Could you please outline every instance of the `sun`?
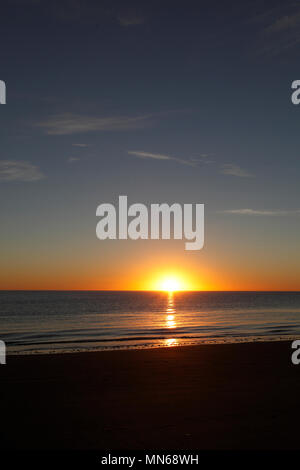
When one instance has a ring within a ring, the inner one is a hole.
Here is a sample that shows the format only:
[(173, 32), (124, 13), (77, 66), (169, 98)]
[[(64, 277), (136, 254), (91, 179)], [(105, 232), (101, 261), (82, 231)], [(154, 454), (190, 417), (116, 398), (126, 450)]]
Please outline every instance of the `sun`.
[(181, 291), (190, 291), (195, 290), (195, 283), (190, 273), (175, 268), (175, 269), (158, 270), (154, 272), (149, 273), (149, 279), (146, 291), (147, 290), (156, 291), (167, 292), (171, 293)]
[(163, 278), (159, 283), (159, 290), (165, 291), (168, 292), (172, 292), (182, 290), (184, 290), (184, 287), (182, 282), (179, 278), (173, 277), (165, 277), (167, 278)]

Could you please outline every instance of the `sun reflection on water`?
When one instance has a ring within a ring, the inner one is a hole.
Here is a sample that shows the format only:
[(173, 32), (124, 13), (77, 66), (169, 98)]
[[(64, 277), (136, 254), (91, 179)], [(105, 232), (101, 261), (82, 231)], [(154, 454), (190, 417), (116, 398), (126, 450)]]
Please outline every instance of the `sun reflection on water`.
[(176, 346), (180, 343), (176, 340), (178, 339), (172, 338), (170, 338), (165, 340), (165, 345), (169, 347)]
[[(168, 302), (166, 310), (165, 325), (166, 328), (170, 329), (174, 329), (177, 327), (176, 316), (176, 311), (174, 305), (174, 296), (173, 292), (169, 292), (168, 295)], [(178, 345), (178, 340), (174, 338), (167, 338), (169, 339), (165, 339), (165, 345), (168, 346), (174, 346)]]

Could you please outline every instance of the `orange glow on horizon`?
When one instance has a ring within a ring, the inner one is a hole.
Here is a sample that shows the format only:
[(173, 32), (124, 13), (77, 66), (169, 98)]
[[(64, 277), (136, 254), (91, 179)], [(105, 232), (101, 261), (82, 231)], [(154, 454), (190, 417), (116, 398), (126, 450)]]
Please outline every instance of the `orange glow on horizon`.
[(139, 252), (135, 258), (128, 260), (127, 256), (119, 256), (118, 252), (113, 259), (90, 257), (86, 255), (83, 259), (70, 258), (58, 261), (55, 257), (45, 263), (41, 261), (42, 257), (37, 256), (28, 261), (18, 258), (18, 263), (9, 263), (1, 267), (0, 278), (0, 290), (39, 290), (136, 291), (159, 291), (168, 293), (179, 291), (299, 291), (299, 277), (292, 271), (274, 269), (273, 265), (258, 269), (257, 264), (243, 263), (229, 264), (230, 257), (224, 261), (221, 257), (201, 261), (195, 256), (180, 256), (175, 253), (156, 252), (145, 253)]

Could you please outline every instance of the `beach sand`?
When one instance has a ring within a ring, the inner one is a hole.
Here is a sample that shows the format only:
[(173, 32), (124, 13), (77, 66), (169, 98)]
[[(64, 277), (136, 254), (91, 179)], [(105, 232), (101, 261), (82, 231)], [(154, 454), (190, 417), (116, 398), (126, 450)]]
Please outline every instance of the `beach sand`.
[(32, 356), (8, 356), (6, 366), (0, 366), (1, 390), (1, 447), (8, 449), (94, 449), (98, 450), (129, 449), (173, 450), (180, 449), (280, 449), (300, 447), (298, 432), (300, 420), (300, 366), (291, 365), (291, 342), (224, 344), (188, 347), (175, 347), (147, 350), (99, 352)]

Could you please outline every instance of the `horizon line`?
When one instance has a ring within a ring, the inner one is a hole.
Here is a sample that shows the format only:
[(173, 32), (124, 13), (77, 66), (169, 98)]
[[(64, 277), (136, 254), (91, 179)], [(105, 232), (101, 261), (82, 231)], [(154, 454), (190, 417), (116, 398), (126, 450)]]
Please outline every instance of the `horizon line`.
[(1, 289), (0, 287), (0, 292), (164, 292), (166, 293), (171, 292), (175, 293), (182, 292), (218, 292), (236, 292), (245, 293), (258, 292), (267, 293), (272, 292), (276, 293), (281, 293), (285, 292), (290, 293), (300, 293), (300, 290), (273, 290), (275, 289), (267, 290), (258, 290), (254, 289), (250, 290), (241, 290), (243, 289), (235, 290), (211, 290), (213, 289), (207, 290), (186, 289), (170, 291), (161, 289)]

